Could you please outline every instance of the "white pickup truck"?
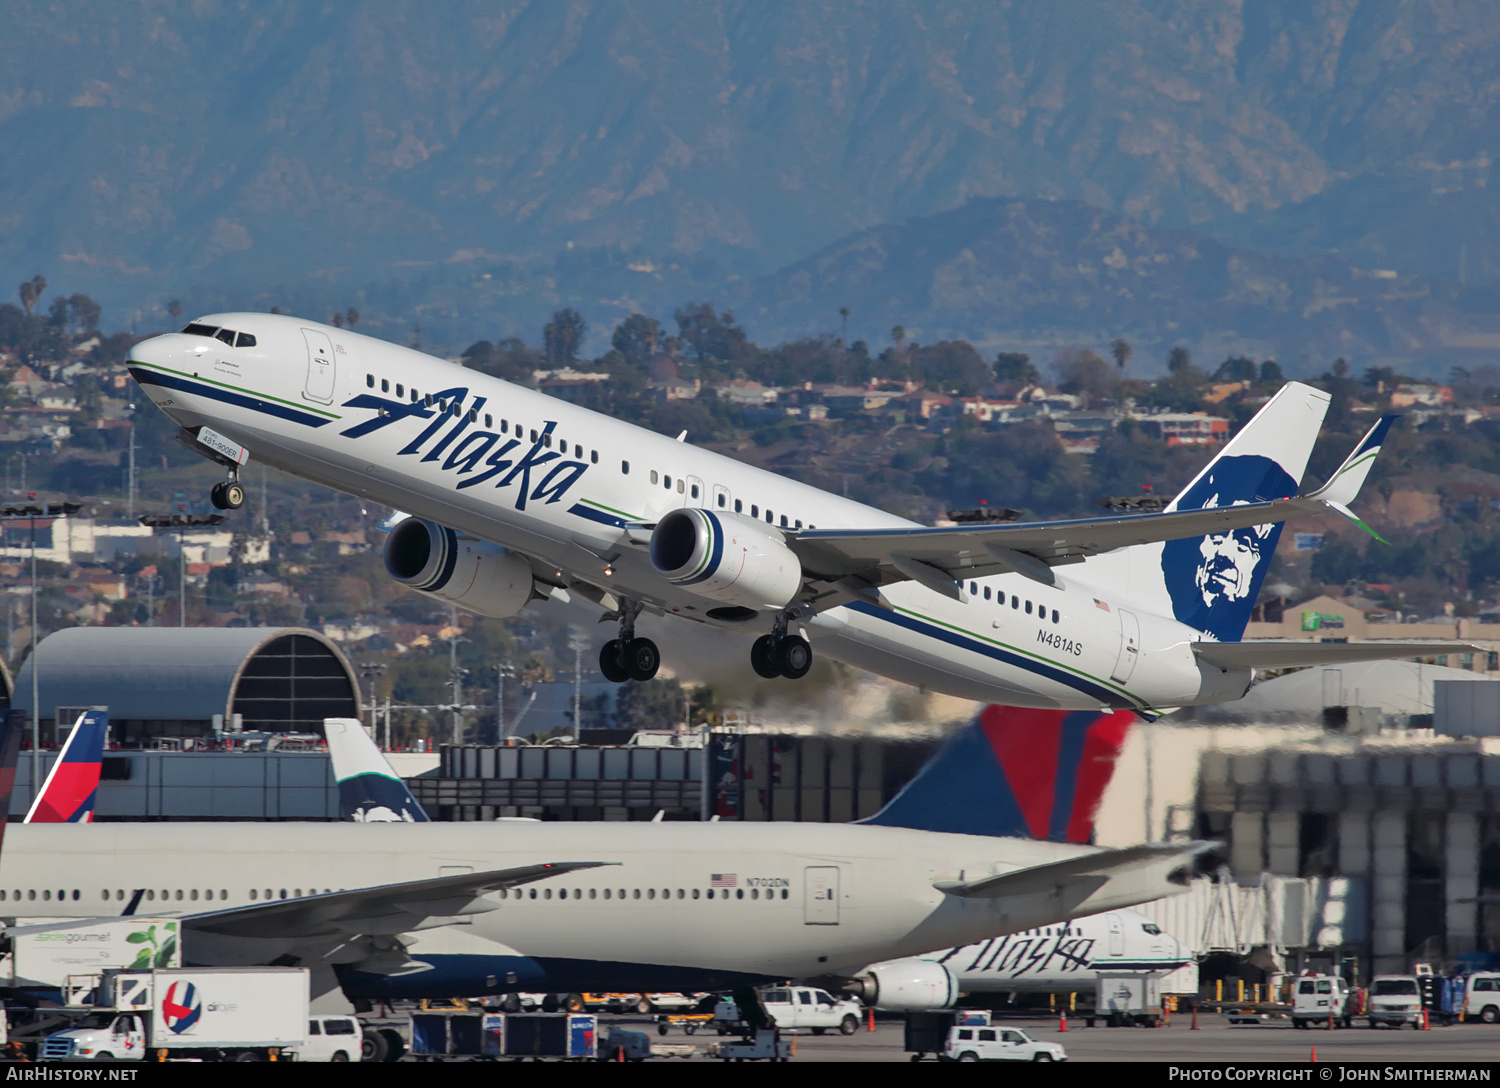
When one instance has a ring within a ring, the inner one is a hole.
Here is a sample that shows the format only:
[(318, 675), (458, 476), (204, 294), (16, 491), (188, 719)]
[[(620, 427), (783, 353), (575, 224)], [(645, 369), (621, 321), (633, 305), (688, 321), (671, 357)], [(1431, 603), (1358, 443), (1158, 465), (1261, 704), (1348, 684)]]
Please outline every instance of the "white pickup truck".
[(762, 1003), (779, 1028), (795, 1030), (808, 1029), (817, 1036), (830, 1029), (835, 1029), (848, 1036), (858, 1030), (860, 1019), (860, 1004), (852, 999), (837, 999), (822, 989), (806, 987), (783, 987), (760, 991)]
[[(812, 987), (790, 986), (763, 989), (759, 991), (761, 1003), (780, 1031), (791, 1032), (809, 1030), (812, 1034), (821, 1035), (832, 1028), (848, 1036), (859, 1028), (861, 1007), (854, 999), (837, 999), (824, 990)], [(732, 1001), (721, 1001), (716, 1006), (714, 1016), (715, 1026), (722, 1035), (738, 1029), (741, 1014), (738, 1005)]]

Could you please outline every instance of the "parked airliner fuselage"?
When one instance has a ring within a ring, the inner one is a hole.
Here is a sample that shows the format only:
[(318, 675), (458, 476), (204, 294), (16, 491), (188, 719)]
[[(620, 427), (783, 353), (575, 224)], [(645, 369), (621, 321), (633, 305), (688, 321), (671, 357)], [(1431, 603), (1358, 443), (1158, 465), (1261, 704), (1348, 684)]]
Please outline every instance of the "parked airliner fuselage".
[[(398, 824), (154, 824), (26, 825), (10, 828), (5, 841), (0, 916), (86, 918), (117, 914), (136, 889), (145, 888), (138, 912), (195, 914), (274, 903), (319, 893), (567, 860), (607, 863), (488, 897), (486, 910), (464, 919), (433, 918), (433, 929), (401, 936), (417, 963), (394, 977), (405, 996), (451, 994), (460, 979), (465, 993), (586, 988), (722, 988), (747, 982), (853, 972), (873, 960), (960, 944), (1173, 893), (1167, 874), (1183, 862), (1174, 857), (1115, 875), (1091, 894), (1046, 892), (993, 899), (955, 897), (935, 889), (934, 881), (969, 880), (1094, 852), (1087, 846), (851, 825), (640, 823), (566, 824), (509, 822)], [(376, 996), (391, 989), (378, 935), (328, 950), (329, 937), (281, 938), (273, 914), (250, 935), (228, 937), (188, 930), (183, 951), (191, 962), (265, 964), (285, 955), (346, 968), (346, 993)]]

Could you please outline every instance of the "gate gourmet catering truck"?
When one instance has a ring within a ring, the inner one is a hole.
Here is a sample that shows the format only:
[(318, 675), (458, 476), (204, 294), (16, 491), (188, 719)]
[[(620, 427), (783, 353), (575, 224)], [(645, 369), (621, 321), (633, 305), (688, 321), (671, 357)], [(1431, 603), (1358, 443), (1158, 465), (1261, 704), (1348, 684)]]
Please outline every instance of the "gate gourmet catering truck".
[(305, 968), (255, 968), (108, 970), (99, 977), (91, 1006), (78, 1009), (80, 1025), (49, 1035), (42, 1046), (40, 1060), (148, 1060), (193, 1059), (212, 1061), (275, 1061), (283, 1050), (306, 1045), (309, 1020), (309, 972)]

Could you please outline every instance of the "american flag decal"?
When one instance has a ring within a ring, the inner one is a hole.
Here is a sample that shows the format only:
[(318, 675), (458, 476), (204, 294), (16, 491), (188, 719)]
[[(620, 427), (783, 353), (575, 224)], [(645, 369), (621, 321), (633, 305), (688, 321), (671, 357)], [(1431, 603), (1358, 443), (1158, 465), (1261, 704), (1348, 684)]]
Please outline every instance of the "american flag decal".
[(729, 873), (722, 874), (711, 874), (711, 887), (718, 888), (734, 888), (737, 884), (737, 874)]
[(1112, 610), (1108, 604), (1096, 598), (1094, 601), (1096, 607), (1107, 612)]

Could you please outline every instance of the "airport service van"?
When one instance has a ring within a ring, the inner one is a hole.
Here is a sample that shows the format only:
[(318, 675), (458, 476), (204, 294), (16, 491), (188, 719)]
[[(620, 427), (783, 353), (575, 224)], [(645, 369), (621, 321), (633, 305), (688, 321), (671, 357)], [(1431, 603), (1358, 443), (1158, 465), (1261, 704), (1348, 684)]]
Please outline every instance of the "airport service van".
[(991, 1061), (1059, 1062), (1068, 1060), (1064, 1048), (1056, 1043), (1038, 1041), (1022, 1029), (1014, 1028), (971, 1026), (956, 1026), (951, 1029), (943, 1049), (939, 1055), (940, 1060), (966, 1062)]
[(47, 1036), (38, 1058), (45, 1061), (157, 1060), (260, 1061), (277, 1059), (283, 1051), (305, 1049), (309, 1024), (309, 974), (306, 968), (210, 968), (104, 972), (94, 989), (93, 1006), (79, 1010), (79, 1025)]
[(288, 1056), (299, 1062), (357, 1062), (362, 1060), (363, 1035), (362, 1026), (355, 1017), (347, 1015), (310, 1016), (305, 1042), (294, 1048)]
[(1421, 1016), (1421, 993), (1418, 978), (1413, 975), (1377, 975), (1371, 982), (1368, 993), (1366, 1014), (1371, 1028), (1387, 1025), (1398, 1028), (1405, 1024), (1420, 1028)]
[(1500, 1023), (1500, 974), (1476, 973), (1468, 977), (1463, 1006), (1464, 1019), (1476, 1019), (1487, 1024)]
[(1352, 1024), (1351, 990), (1346, 980), (1339, 976), (1321, 975), (1304, 975), (1297, 978), (1293, 990), (1293, 1006), (1291, 1016), (1294, 1027), (1303, 1028), (1332, 1024), (1348, 1027)]

